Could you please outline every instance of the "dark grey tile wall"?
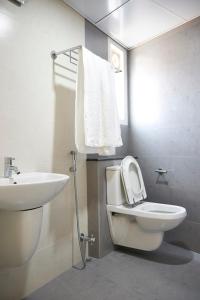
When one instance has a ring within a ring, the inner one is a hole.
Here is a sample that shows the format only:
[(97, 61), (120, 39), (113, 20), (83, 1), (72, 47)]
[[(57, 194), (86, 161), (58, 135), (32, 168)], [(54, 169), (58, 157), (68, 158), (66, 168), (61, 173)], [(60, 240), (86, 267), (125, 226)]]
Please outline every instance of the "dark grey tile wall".
[[(95, 257), (102, 257), (114, 249), (111, 240), (107, 217), (106, 204), (106, 190), (105, 169), (106, 167), (120, 162), (118, 161), (104, 161), (100, 156), (96, 155), (88, 155), (88, 158), (93, 159), (93, 161), (87, 161), (87, 179), (88, 201), (88, 228), (89, 234), (94, 234), (96, 238), (95, 244), (89, 246), (89, 255)], [(108, 37), (102, 32), (89, 22), (85, 20), (85, 46), (94, 53), (107, 60), (108, 58)], [(119, 156), (123, 156), (127, 155), (128, 147), (128, 126), (121, 126), (122, 138), (123, 142), (123, 146), (117, 149), (116, 152), (115, 159)]]
[[(129, 52), (129, 77), (130, 113), (129, 152), (139, 157), (139, 162), (141, 166), (147, 190), (149, 201), (174, 204), (183, 206), (187, 209), (188, 215), (184, 223), (175, 229), (166, 233), (165, 238), (170, 242), (183, 244), (194, 251), (200, 252), (200, 17), (134, 50)], [(166, 168), (168, 172), (164, 178), (158, 177), (154, 171), (158, 167)]]
[(106, 188), (106, 167), (114, 165), (118, 165), (121, 163), (121, 159), (116, 160), (93, 160), (87, 161), (87, 179), (88, 201), (88, 231), (89, 235), (93, 234), (97, 240), (93, 245), (89, 245), (89, 255), (93, 257), (99, 258), (104, 256), (113, 250), (113, 246), (111, 238), (107, 215), (106, 205), (107, 201)]
[(108, 39), (106, 34), (105, 34), (92, 24), (89, 21), (85, 20), (85, 45), (87, 49), (88, 49), (97, 55), (98, 55), (104, 59), (107, 60), (108, 58)]

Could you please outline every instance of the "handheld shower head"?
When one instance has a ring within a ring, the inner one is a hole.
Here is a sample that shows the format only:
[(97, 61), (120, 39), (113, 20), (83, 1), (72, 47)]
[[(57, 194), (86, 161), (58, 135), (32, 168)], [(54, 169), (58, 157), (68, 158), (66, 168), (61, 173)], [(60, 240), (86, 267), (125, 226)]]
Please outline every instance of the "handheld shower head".
[(70, 150), (70, 154), (72, 155), (73, 166), (71, 167), (70, 168), (70, 172), (75, 173), (77, 169), (76, 165), (77, 157), (77, 152), (72, 150), (71, 152)]

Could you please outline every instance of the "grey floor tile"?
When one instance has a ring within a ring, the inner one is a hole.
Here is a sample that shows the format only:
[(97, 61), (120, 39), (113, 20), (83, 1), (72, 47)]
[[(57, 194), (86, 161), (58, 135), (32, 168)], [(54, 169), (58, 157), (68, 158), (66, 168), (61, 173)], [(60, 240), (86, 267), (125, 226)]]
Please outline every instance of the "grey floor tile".
[(117, 249), (101, 259), (93, 259), (87, 266), (86, 270), (80, 271), (72, 269), (64, 273), (25, 299), (28, 300), (93, 300), (185, 300), (200, 300), (200, 286), (199, 282), (200, 276), (200, 255), (174, 245), (164, 243), (157, 251), (151, 252), (138, 251), (122, 248)]

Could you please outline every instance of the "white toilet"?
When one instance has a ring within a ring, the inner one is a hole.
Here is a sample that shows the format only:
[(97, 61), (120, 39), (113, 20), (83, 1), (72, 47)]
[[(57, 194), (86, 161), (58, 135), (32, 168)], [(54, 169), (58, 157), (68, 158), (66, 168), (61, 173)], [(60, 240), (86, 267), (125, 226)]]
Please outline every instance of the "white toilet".
[(121, 166), (115, 166), (107, 167), (106, 171), (107, 185), (107, 208), (108, 218), (112, 240), (114, 244), (139, 249), (150, 251), (157, 249), (162, 243), (164, 232), (174, 228), (180, 224), (187, 215), (185, 208), (178, 206), (156, 203), (144, 201), (147, 197), (142, 175), (140, 168), (136, 160), (132, 156), (128, 156), (122, 161)]

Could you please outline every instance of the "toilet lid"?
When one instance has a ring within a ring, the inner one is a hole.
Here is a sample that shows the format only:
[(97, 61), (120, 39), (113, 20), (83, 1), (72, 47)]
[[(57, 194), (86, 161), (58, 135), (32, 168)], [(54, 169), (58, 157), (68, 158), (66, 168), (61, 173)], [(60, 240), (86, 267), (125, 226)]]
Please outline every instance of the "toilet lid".
[(139, 165), (135, 159), (131, 156), (127, 156), (122, 160), (121, 167), (121, 175), (124, 188), (126, 196), (126, 201), (127, 199), (128, 204), (133, 204), (137, 202), (147, 198), (146, 192), (145, 188), (141, 171)]

